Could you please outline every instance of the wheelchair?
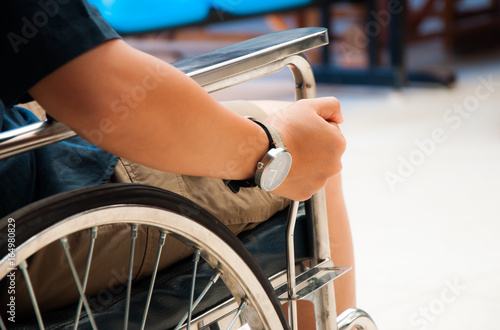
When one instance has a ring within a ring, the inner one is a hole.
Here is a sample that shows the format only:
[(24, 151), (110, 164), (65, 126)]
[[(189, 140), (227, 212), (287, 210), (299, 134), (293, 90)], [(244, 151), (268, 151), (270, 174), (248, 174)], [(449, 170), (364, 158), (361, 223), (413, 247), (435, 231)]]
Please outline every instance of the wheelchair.
[[(330, 256), (324, 191), (320, 191), (304, 203), (293, 202), (289, 209), (279, 213), (256, 228), (236, 236), (210, 214), (189, 200), (158, 188), (136, 184), (107, 184), (62, 193), (34, 203), (15, 212), (0, 221), (0, 245), (2, 253), (8, 252), (0, 261), (0, 276), (6, 289), (17, 284), (11, 275), (17, 273), (25, 282), (25, 295), (32, 305), (32, 316), (10, 322), (8, 299), (6, 314), (1, 311), (0, 328), (101, 329), (137, 329), (297, 329), (297, 299), (313, 301), (317, 329), (377, 329), (368, 313), (354, 307), (336, 316), (333, 280), (350, 269), (334, 266)], [(276, 72), (289, 66), (294, 76), (296, 99), (315, 98), (315, 82), (310, 65), (302, 53), (329, 43), (325, 28), (302, 28), (268, 34), (173, 63), (210, 93), (215, 91)], [(64, 252), (66, 266), (70, 269), (79, 298), (70, 304), (53, 310), (46, 310), (30, 280), (29, 265), (36, 252), (54, 243)], [(124, 224), (130, 233), (128, 260), (124, 267), (126, 271), (119, 291), (115, 285), (103, 289), (92, 295), (87, 293), (93, 258), (102, 228), (111, 224)], [(50, 119), (0, 134), (0, 159), (73, 137), (77, 135), (63, 124)], [(152, 274), (144, 279), (135, 279), (133, 274), (135, 247), (144, 228), (156, 232), (155, 240), (145, 238), (156, 252)], [(88, 231), (84, 269), (76, 269), (68, 236), (83, 230)], [(160, 256), (168, 252), (168, 238), (184, 245), (191, 256), (163, 269), (159, 269)], [(281, 308), (288, 302), (288, 320)], [(21, 293), (16, 291), (16, 301)]]

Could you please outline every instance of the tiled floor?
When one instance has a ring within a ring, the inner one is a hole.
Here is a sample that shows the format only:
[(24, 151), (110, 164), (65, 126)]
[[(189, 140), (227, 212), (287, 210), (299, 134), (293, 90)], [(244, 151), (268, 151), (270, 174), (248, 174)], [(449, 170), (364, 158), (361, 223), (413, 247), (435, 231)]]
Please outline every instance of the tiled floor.
[[(344, 157), (344, 187), (354, 235), (357, 265), (358, 304), (371, 314), (382, 330), (401, 329), (499, 329), (496, 317), (500, 310), (500, 58), (497, 54), (477, 58), (455, 65), (458, 81), (453, 88), (420, 87), (401, 89), (335, 86), (319, 85), (319, 96), (334, 95), (341, 101), (346, 120), (342, 128), (348, 140), (348, 149)], [(291, 99), (293, 87), (287, 73), (281, 73), (214, 94), (217, 99), (246, 98)]]

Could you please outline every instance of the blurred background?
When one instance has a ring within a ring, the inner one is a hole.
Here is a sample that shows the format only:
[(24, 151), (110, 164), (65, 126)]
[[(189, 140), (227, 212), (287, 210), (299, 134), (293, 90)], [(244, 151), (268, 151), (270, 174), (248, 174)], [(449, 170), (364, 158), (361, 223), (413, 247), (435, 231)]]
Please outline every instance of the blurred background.
[[(326, 26), (330, 32), (330, 45), (307, 55), (315, 67), (319, 96), (333, 95), (340, 100), (347, 121), (341, 127), (348, 140), (348, 148), (344, 158), (344, 189), (350, 215), (355, 247), (358, 295), (358, 306), (369, 312), (381, 329), (497, 329), (496, 316), (500, 309), (500, 0), (426, 0), (324, 1), (302, 0), (275, 1), (217, 0), (208, 9), (207, 0), (160, 1), (166, 6), (178, 5), (167, 25), (164, 17), (149, 19), (144, 18), (159, 1), (132, 1), (135, 20), (111, 14), (128, 8), (115, 6), (118, 1), (96, 1), (103, 13), (130, 44), (169, 62), (273, 31), (306, 26)], [(293, 100), (293, 85), (290, 72), (285, 71), (214, 94), (217, 99), (270, 99)]]

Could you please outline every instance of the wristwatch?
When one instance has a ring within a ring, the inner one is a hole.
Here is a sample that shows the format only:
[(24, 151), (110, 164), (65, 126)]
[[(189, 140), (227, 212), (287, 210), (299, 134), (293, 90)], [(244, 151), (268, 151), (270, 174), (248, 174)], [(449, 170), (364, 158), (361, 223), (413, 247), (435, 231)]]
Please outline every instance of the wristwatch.
[(264, 129), (269, 140), (269, 149), (262, 159), (257, 163), (254, 181), (250, 180), (223, 180), (225, 185), (235, 193), (239, 192), (240, 188), (245, 187), (255, 187), (256, 185), (265, 191), (271, 191), (276, 189), (285, 179), (291, 167), (292, 161), (292, 156), (288, 151), (278, 131), (273, 127), (258, 121), (250, 117), (246, 117), (254, 122)]

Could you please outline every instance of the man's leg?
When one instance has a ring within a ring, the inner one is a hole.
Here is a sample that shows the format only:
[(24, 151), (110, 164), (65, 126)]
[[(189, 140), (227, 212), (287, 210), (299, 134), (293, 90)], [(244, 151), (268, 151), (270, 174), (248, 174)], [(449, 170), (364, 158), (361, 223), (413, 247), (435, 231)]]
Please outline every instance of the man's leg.
[(325, 188), (327, 204), (327, 210), (329, 225), (330, 244), (332, 259), (335, 265), (342, 266), (350, 266), (354, 268), (338, 279), (334, 281), (336, 298), (337, 314), (351, 307), (355, 307), (356, 303), (355, 288), (354, 254), (350, 226), (342, 190), (341, 176), (336, 176), (331, 178)]

